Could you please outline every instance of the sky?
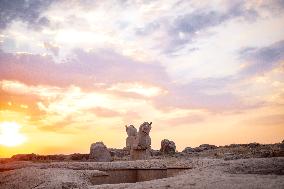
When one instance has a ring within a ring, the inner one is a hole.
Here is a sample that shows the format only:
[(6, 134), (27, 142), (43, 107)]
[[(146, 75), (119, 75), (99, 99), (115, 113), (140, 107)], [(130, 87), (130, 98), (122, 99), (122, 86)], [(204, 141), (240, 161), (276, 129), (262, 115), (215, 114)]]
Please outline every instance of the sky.
[(165, 139), (174, 140), (179, 152), (188, 146), (194, 147), (204, 143), (219, 145), (256, 142), (263, 143), (276, 143), (284, 140), (284, 0), (278, 0), (203, 0), (132, 0), (102, 1), (80, 0), (0, 0), (0, 157), (6, 157), (20, 153), (57, 154), (88, 153), (91, 143), (102, 141), (110, 148), (124, 148), (126, 136), (125, 125), (134, 124), (137, 128), (145, 121), (153, 122), (150, 134), (153, 149), (159, 149), (161, 140)]

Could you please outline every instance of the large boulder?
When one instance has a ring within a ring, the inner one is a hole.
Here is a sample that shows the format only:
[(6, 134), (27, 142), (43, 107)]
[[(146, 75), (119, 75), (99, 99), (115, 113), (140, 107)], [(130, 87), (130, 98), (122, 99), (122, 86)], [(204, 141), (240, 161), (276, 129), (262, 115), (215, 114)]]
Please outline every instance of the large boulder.
[(112, 161), (112, 158), (110, 153), (106, 146), (105, 146), (103, 142), (95, 142), (97, 143), (93, 143), (90, 148), (90, 152), (89, 159), (99, 162), (107, 162)]
[(167, 139), (165, 139), (161, 141), (161, 147), (160, 151), (164, 154), (174, 154), (176, 151), (176, 146), (174, 142)]

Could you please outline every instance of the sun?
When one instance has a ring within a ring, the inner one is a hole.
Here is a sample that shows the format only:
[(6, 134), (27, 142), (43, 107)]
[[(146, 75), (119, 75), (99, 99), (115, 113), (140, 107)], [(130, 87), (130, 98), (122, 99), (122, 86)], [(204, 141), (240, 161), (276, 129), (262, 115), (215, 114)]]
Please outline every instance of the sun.
[(0, 123), (0, 145), (2, 145), (10, 147), (16, 146), (21, 144), (25, 142), (26, 141), (26, 137), (24, 134), (20, 133), (20, 129), (21, 127), (18, 123), (14, 122), (4, 122)]

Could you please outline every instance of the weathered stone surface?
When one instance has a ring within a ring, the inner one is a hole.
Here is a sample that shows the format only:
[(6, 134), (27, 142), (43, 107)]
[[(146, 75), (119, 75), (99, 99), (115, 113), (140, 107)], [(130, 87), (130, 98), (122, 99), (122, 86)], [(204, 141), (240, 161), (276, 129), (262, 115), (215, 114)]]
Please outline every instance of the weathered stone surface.
[(130, 155), (131, 159), (134, 160), (142, 159), (146, 159), (150, 158), (151, 152), (150, 154), (151, 146), (151, 139), (149, 135), (151, 128), (151, 126), (152, 122), (148, 123), (149, 122), (144, 122), (144, 123), (140, 125), (138, 134), (135, 137), (133, 143), (129, 146), (131, 146)]
[(164, 154), (174, 154), (176, 151), (176, 146), (174, 142), (167, 139), (165, 139), (161, 141), (161, 147), (160, 151)]
[(248, 146), (250, 148), (255, 148), (261, 145), (258, 143), (249, 143)]
[(223, 153), (223, 158), (225, 161), (232, 160), (240, 159), (243, 158), (239, 155), (231, 152), (225, 152), (227, 153)]
[(94, 160), (100, 162), (107, 162), (112, 161), (111, 155), (109, 151), (106, 146), (105, 146), (103, 142), (95, 142), (97, 143), (93, 143), (90, 148), (90, 152), (89, 159)]
[(195, 152), (194, 148), (188, 147), (187, 147), (181, 152), (186, 153), (191, 153)]
[(150, 158), (151, 154), (152, 153), (148, 150), (150, 149), (131, 149), (130, 154), (131, 161), (132, 160), (146, 160)]
[(127, 126), (126, 124), (125, 128), (126, 126), (126, 130), (128, 137), (126, 139), (126, 149), (129, 150), (133, 147), (132, 146), (134, 143), (135, 138), (137, 134), (137, 129), (132, 125)]
[(241, 144), (231, 144), (229, 145), (224, 146), (227, 147), (234, 148), (241, 147)]
[(201, 151), (206, 150), (214, 149), (219, 148), (217, 146), (208, 144), (202, 144), (198, 147), (201, 148)]
[(109, 150), (112, 157), (121, 158), (129, 155), (129, 150), (125, 149), (127, 148), (121, 149), (110, 148), (107, 150)]
[(151, 126), (152, 122), (148, 123), (149, 122), (144, 122), (144, 123), (140, 125), (138, 134), (137, 135), (135, 138), (133, 146), (133, 149), (150, 149), (151, 147), (151, 139), (149, 135), (151, 128)]
[[(218, 147), (214, 145), (206, 144), (202, 144), (198, 147), (192, 148), (194, 152), (200, 152), (204, 151), (209, 150), (217, 149)], [(234, 145), (233, 147), (235, 147)]]
[(160, 151), (161, 150), (155, 150), (151, 149), (150, 154), (151, 152), (151, 156), (158, 156), (162, 155)]
[(137, 134), (137, 129), (132, 125), (127, 126), (126, 124), (125, 128), (126, 126), (126, 131), (128, 136), (136, 136)]

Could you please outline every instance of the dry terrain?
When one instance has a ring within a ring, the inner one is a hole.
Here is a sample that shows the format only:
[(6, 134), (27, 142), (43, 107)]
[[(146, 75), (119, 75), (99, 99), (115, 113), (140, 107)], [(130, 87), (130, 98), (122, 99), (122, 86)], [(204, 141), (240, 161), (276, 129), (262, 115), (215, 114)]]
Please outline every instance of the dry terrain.
[[(2, 159), (0, 165), (0, 189), (28, 189), (53, 188), (57, 189), (66, 188), (87, 188), (91, 189), (100, 188), (193, 188), (270, 188), (277, 189), (284, 188), (284, 162), (283, 151), (280, 144), (271, 145), (261, 145), (257, 144), (243, 145), (232, 145), (224, 147), (206, 147), (202, 149), (194, 148), (190, 149), (186, 152), (176, 153), (169, 155), (161, 154), (157, 151), (152, 151), (152, 158), (149, 160), (128, 161), (129, 155), (122, 150), (111, 149), (114, 161), (110, 162), (94, 162), (87, 159), (87, 155), (82, 154), (78, 154), (66, 156), (38, 156), (34, 154), (30, 155), (19, 155), (9, 159)], [(62, 160), (53, 160), (60, 157)], [(26, 158), (29, 161), (22, 161)]]

